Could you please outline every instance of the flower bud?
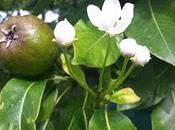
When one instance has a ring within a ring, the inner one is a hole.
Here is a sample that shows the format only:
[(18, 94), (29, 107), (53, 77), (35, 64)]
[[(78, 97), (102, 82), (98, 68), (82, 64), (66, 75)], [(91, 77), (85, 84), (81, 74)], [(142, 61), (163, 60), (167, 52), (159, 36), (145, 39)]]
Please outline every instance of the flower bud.
[(137, 46), (138, 46), (135, 40), (130, 38), (128, 38), (123, 40), (122, 40), (118, 46), (122, 54), (125, 56), (131, 57), (135, 55)]
[(110, 101), (118, 104), (126, 104), (135, 103), (139, 101), (140, 101), (140, 97), (137, 96), (134, 91), (130, 88), (126, 88), (122, 89), (113, 94), (109, 99)]
[(61, 21), (58, 23), (57, 24), (54, 30), (54, 33), (56, 41), (59, 45), (69, 46), (73, 42), (75, 35), (75, 30), (73, 26), (67, 21), (67, 19), (66, 19), (62, 21)]
[(134, 55), (135, 56), (130, 59), (135, 63), (135, 64), (143, 66), (147, 63), (148, 63), (151, 58), (150, 55), (150, 53), (147, 47), (139, 45), (138, 45), (136, 50), (136, 54)]

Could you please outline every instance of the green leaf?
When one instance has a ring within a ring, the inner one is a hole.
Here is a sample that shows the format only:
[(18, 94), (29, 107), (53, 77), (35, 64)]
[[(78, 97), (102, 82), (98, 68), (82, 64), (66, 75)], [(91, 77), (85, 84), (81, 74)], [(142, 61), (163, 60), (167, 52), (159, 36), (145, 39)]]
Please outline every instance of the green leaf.
[[(105, 36), (104, 33), (105, 32), (100, 31), (89, 23), (88, 23), (81, 20), (75, 25), (76, 30), (76, 34), (77, 40), (75, 40), (73, 44), (74, 50), (74, 56), (72, 62), (75, 65), (85, 65), (91, 67), (95, 67), (100, 68), (103, 66), (107, 49), (107, 45), (111, 43), (109, 55), (107, 61), (106, 66), (110, 65), (117, 61), (118, 58), (120, 54), (117, 48), (117, 46), (115, 38), (113, 38), (110, 40), (109, 36)], [(100, 39), (102, 40), (99, 40)]]
[(44, 98), (42, 103), (41, 106), (39, 114), (37, 121), (39, 125), (38, 124), (38, 129), (41, 130), (47, 130), (48, 124), (52, 114), (56, 105), (57, 98), (58, 96), (58, 92), (56, 88), (55, 90), (48, 95)]
[[(66, 94), (62, 100), (60, 100), (59, 104), (56, 109), (60, 110), (59, 111), (59, 113), (54, 115), (53, 116), (54, 119), (58, 119), (54, 122), (56, 122), (55, 126), (56, 128), (54, 129), (59, 130), (68, 130), (68, 128), (70, 124), (72, 118), (75, 113), (78, 109), (82, 107), (83, 102), (84, 98), (83, 91), (81, 91), (77, 86), (76, 88), (72, 88), (71, 91), (70, 91)], [(58, 118), (59, 116), (59, 120)]]
[(18, 130), (36, 130), (35, 122), (37, 118), (39, 112), (40, 106), (41, 101), (44, 90), (46, 85), (46, 81), (39, 81), (33, 82), (20, 79), (14, 79), (11, 79), (4, 87), (0, 94), (1, 99), (0, 118), (0, 129), (5, 130), (11, 130), (9, 129)]
[(46, 130), (55, 130), (54, 126), (52, 122), (49, 122), (47, 126)]
[[(68, 63), (66, 64), (65, 58), (63, 54), (61, 54), (61, 57), (60, 55), (62, 63), (64, 71), (72, 77), (76, 79), (81, 85), (87, 85), (85, 75), (83, 71), (80, 66), (76, 65), (72, 65), (71, 63), (71, 59), (70, 55), (67, 55), (68, 59)], [(70, 71), (69, 73), (68, 65), (69, 65)]]
[(175, 82), (174, 78), (175, 74), (175, 68), (172, 66), (159, 60), (155, 59), (153, 59), (150, 63), (145, 66), (140, 72), (136, 74), (134, 78), (129, 81), (131, 82), (130, 84), (135, 91), (137, 95), (141, 98), (141, 102), (142, 104), (138, 107), (141, 108), (146, 108), (154, 105), (158, 103), (163, 99), (168, 96), (169, 93), (172, 86)]
[(48, 95), (44, 98), (42, 103), (41, 106), (40, 112), (38, 118), (38, 120), (43, 121), (45, 121), (49, 119), (51, 115), (56, 104), (57, 96), (58, 98), (58, 92), (56, 88), (55, 90)]
[(175, 122), (174, 124), (175, 118), (175, 97), (173, 96), (171, 96), (169, 97), (160, 104), (154, 109), (151, 117), (152, 119), (152, 130), (175, 130)]
[(63, 67), (63, 68), (67, 74), (69, 74), (73, 79), (77, 81), (78, 84), (79, 82), (80, 87), (84, 88), (86, 90), (91, 93), (91, 94), (95, 96), (96, 94), (92, 91), (94, 90), (90, 89), (86, 81), (86, 78), (84, 73), (80, 66), (76, 65), (72, 65), (71, 62), (71, 56), (66, 53), (68, 52), (65, 52), (64, 56), (62, 53), (61, 55), (61, 59)]
[(82, 115), (81, 113), (78, 114), (81, 114), (81, 115), (74, 115), (69, 126), (68, 130), (81, 130), (85, 128), (83, 125), (83, 116)]
[(173, 65), (175, 65), (175, 48), (174, 44), (175, 38), (175, 16), (174, 18), (175, 11), (174, 4), (174, 0), (139, 0), (135, 6), (135, 15), (134, 19), (127, 32), (126, 31), (126, 35), (129, 37), (135, 38), (139, 44), (145, 45), (150, 49), (151, 53), (155, 55), (157, 57)]
[[(110, 129), (111, 130), (136, 130), (135, 126), (132, 123), (126, 116), (119, 112), (115, 111), (108, 111), (108, 121)], [(89, 130), (110, 130), (107, 127), (106, 122), (105, 115), (104, 111), (100, 110), (98, 110), (98, 112), (97, 110), (91, 119), (89, 123)]]
[[(68, 130), (85, 130), (85, 121), (82, 110), (81, 109), (76, 112), (75, 113), (73, 116), (69, 126)], [(87, 124), (89, 122), (90, 118), (92, 115), (92, 110), (88, 109), (85, 109), (86, 117)]]

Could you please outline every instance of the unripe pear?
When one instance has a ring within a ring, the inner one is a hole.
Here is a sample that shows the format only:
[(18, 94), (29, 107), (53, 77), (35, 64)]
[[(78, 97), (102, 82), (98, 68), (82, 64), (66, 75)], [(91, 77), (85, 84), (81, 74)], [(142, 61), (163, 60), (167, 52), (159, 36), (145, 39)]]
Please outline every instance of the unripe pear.
[(27, 16), (13, 16), (8, 19), (8, 20), (1, 24), (0, 25), (0, 65), (4, 68), (11, 72), (13, 74), (21, 76), (35, 76), (39, 75), (43, 73), (51, 67), (55, 59), (57, 52), (57, 47), (56, 43), (52, 41), (54, 37), (52, 29), (45, 23), (41, 20), (34, 16), (30, 15), (25, 15)]

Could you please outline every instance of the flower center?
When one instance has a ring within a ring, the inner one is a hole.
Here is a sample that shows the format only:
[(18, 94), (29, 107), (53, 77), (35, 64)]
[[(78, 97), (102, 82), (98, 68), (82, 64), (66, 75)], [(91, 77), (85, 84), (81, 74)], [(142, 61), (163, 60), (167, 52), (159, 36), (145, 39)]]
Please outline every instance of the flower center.
[(114, 24), (114, 27), (118, 25), (117, 24), (121, 21), (121, 17), (119, 17), (119, 20), (118, 18)]

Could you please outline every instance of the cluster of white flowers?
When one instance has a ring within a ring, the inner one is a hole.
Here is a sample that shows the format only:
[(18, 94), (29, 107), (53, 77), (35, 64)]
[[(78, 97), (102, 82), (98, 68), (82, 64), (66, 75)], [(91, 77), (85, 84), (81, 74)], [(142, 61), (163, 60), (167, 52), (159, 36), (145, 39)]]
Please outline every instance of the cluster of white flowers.
[[(126, 3), (122, 9), (119, 0), (105, 0), (101, 11), (97, 6), (93, 5), (89, 5), (87, 8), (87, 13), (89, 18), (91, 22), (94, 26), (98, 27), (99, 30), (107, 32), (110, 36), (113, 36), (120, 33), (124, 32), (131, 22), (133, 17), (134, 7), (134, 5), (130, 3)], [(66, 20), (63, 20), (58, 23), (55, 29), (55, 38), (58, 43), (62, 45), (62, 44), (66, 45), (70, 45), (70, 41), (73, 41), (75, 34), (75, 30), (71, 24)]]
[[(111, 36), (124, 32), (131, 22), (132, 22), (134, 9), (134, 5), (130, 3), (126, 3), (122, 9), (119, 0), (105, 0), (105, 1), (102, 7), (102, 11), (101, 9), (94, 5), (89, 5), (87, 8), (87, 13), (89, 18), (91, 22), (94, 26), (98, 27), (99, 30), (104, 31), (110, 35)], [(144, 46), (138, 45), (134, 39), (129, 38), (121, 41), (120, 45), (119, 43), (119, 48), (123, 55), (130, 57), (131, 60), (136, 64), (143, 66), (150, 60), (150, 53), (148, 49)], [(59, 22), (56, 26), (54, 31), (55, 39), (59, 45), (71, 45), (75, 37), (75, 30), (73, 26), (66, 19), (64, 20)]]
[(139, 46), (136, 42), (136, 40), (129, 38), (122, 40), (118, 46), (120, 50), (123, 55), (129, 57), (135, 64), (143, 66), (147, 63), (148, 63), (151, 58), (150, 55), (150, 53), (147, 47), (140, 45)]

